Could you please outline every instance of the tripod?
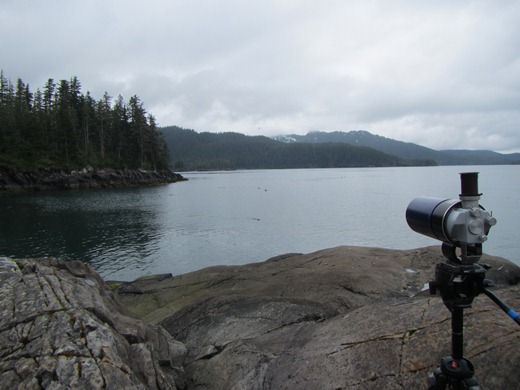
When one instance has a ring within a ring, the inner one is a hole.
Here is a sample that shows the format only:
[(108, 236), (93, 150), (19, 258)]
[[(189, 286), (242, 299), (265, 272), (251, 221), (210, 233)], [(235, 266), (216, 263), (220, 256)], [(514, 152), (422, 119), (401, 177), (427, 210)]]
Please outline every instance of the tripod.
[(477, 295), (483, 292), (502, 308), (512, 319), (520, 325), (520, 316), (486, 288), (492, 286), (492, 282), (485, 279), (485, 272), (489, 267), (470, 262), (479, 260), (481, 253), (481, 245), (468, 247), (462, 246), (462, 255), (459, 259), (455, 253), (456, 247), (443, 241), (442, 247), (443, 253), (447, 260), (436, 265), (435, 281), (430, 282), (430, 293), (435, 294), (439, 291), (444, 303), (451, 313), (452, 343), (452, 355), (441, 358), (438, 366), (428, 379), (428, 390), (450, 389), (455, 390), (461, 389), (474, 390), (480, 390), (475, 374), (473, 364), (463, 356), (463, 309), (471, 307), (472, 302)]

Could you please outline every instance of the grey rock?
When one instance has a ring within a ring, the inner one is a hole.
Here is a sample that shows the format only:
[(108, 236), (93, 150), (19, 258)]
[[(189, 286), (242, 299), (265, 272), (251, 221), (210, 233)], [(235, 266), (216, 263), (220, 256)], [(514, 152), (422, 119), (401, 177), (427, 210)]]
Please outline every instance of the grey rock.
[[(450, 313), (440, 298), (422, 291), (425, 283), (433, 279), (435, 264), (443, 260), (438, 247), (399, 251), (375, 248), (339, 247), (308, 254), (287, 254), (259, 263), (236, 266), (217, 266), (178, 276), (167, 274), (143, 277), (133, 282), (112, 283), (119, 286), (115, 294), (92, 269), (79, 261), (61, 261), (54, 259), (0, 259), (0, 382), (2, 388), (39, 389), (83, 388), (94, 389), (357, 389), (425, 389), (427, 374), (432, 372), (441, 357), (450, 354)], [(520, 328), (483, 294), (476, 298), (472, 308), (465, 310), (465, 356), (473, 362), (481, 388), (490, 389), (520, 389), (520, 370), (515, 369), (519, 360)], [(496, 282), (495, 293), (513, 307), (520, 308), (520, 269), (505, 259), (484, 255), (480, 262), (493, 265), (487, 276)]]
[(69, 262), (46, 258), (29, 260), (25, 259), (15, 260), (1, 258), (0, 263), (0, 382), (2, 388), (38, 389), (42, 388), (57, 389), (83, 388), (88, 389), (173, 389), (185, 387), (183, 364), (187, 351), (185, 346), (160, 327), (147, 325), (119, 305), (116, 298), (103, 281), (91, 268), (78, 261)]
[[(402, 251), (373, 248), (339, 247), (304, 255), (292, 254), (275, 258), (262, 263), (228, 267), (213, 267), (188, 274), (151, 282), (143, 279), (128, 284), (140, 290), (141, 294), (119, 293), (124, 304), (148, 322), (161, 324), (175, 339), (185, 343), (189, 351), (185, 362), (186, 384), (189, 389), (414, 389), (426, 388), (427, 374), (433, 371), (441, 357), (451, 353), (450, 328), (451, 315), (440, 298), (421, 291), (425, 284), (434, 277), (435, 264), (443, 260), (439, 246)], [(480, 385), (487, 389), (520, 389), (520, 370), (513, 369), (519, 360), (520, 328), (483, 294), (476, 298), (472, 309), (465, 309), (465, 356), (473, 362)], [(494, 266), (486, 275), (497, 283), (496, 293), (513, 307), (520, 308), (519, 268), (506, 260), (484, 255), (480, 262)]]
[(36, 191), (62, 189), (93, 188), (104, 187), (125, 187), (155, 185), (178, 182), (186, 180), (182, 175), (167, 170), (157, 171), (134, 170), (124, 169), (101, 169), (96, 171), (89, 167), (79, 170), (66, 172), (62, 171), (48, 172), (22, 172), (0, 167), (0, 194), (27, 191)]

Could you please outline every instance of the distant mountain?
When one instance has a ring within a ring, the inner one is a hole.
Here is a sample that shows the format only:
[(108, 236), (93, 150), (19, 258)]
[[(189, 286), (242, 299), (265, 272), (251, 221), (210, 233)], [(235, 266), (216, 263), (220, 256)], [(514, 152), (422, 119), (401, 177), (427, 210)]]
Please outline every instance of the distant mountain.
[(352, 145), (369, 147), (388, 154), (394, 155), (403, 159), (420, 159), (433, 160), (439, 165), (481, 165), (504, 164), (520, 164), (520, 153), (508, 154), (502, 154), (490, 151), (448, 150), (439, 151), (428, 148), (412, 143), (403, 142), (373, 134), (367, 131), (361, 130), (356, 131), (342, 132), (322, 132), (320, 131), (310, 132), (305, 135), (298, 135), (294, 134), (282, 136), (274, 137), (277, 141), (289, 143), (328, 143), (332, 142), (345, 143)]
[(490, 165), (513, 164), (520, 164), (520, 153), (504, 154), (499, 153), (487, 150), (442, 150), (441, 152), (445, 155), (450, 156), (457, 161), (458, 161), (460, 165)]
[(347, 167), (435, 165), (435, 161), (422, 159), (410, 159), (399, 157), (362, 145), (353, 145), (342, 142), (307, 143), (303, 142), (286, 143), (262, 136), (248, 136), (237, 133), (198, 133), (193, 130), (173, 126), (161, 128), (162, 135), (169, 148), (173, 168), (177, 171), (202, 170), (252, 169), (291, 168), (316, 168)]

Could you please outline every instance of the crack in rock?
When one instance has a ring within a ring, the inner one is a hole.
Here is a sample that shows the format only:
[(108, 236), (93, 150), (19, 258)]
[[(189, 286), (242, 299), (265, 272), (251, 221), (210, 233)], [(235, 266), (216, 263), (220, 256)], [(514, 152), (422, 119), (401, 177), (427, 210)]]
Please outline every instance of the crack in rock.
[(2, 388), (122, 388), (145, 389), (176, 389), (176, 383), (182, 384), (184, 380), (183, 362), (187, 353), (185, 346), (177, 342), (160, 327), (151, 327), (134, 318), (124, 315), (107, 286), (99, 283), (100, 277), (86, 266), (76, 262), (72, 274), (68, 270), (71, 265), (52, 259), (24, 260), (19, 260), (20, 270), (8, 263), (3, 269), (0, 263), (0, 326), (0, 379)]

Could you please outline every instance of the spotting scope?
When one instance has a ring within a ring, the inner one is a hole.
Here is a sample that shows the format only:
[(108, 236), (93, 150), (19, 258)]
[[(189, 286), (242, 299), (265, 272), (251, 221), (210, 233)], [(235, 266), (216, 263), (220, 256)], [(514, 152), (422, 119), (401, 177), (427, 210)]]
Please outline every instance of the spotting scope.
[(440, 294), (444, 303), (451, 313), (452, 354), (441, 358), (437, 368), (428, 376), (428, 390), (462, 389), (473, 390), (480, 390), (476, 377), (473, 364), (463, 356), (464, 343), (463, 332), (463, 309), (470, 308), (475, 297), (483, 292), (491, 299), (520, 326), (520, 315), (503, 302), (488, 288), (493, 285), (492, 281), (485, 279), (485, 273), (489, 266), (477, 264), (482, 254), (482, 243), (486, 241), (491, 227), (498, 221), (478, 203), (481, 196), (478, 190), (478, 172), (461, 173), (461, 192), (458, 199), (443, 199), (427, 197), (417, 198), (411, 201), (406, 211), (406, 220), (411, 229), (420, 234), (442, 241), (442, 252), (447, 261), (435, 265), (435, 280), (429, 282), (430, 295)]
[[(461, 181), (461, 192), (458, 199), (443, 199), (428, 197), (420, 197), (411, 201), (406, 211), (406, 219), (410, 228), (416, 232), (443, 242), (442, 249), (444, 254), (448, 259), (465, 263), (476, 263), (482, 255), (482, 243), (487, 240), (490, 228), (496, 224), (496, 219), (478, 203), (482, 194), (478, 193), (478, 172), (460, 173)], [(460, 256), (456, 251), (460, 247)]]

